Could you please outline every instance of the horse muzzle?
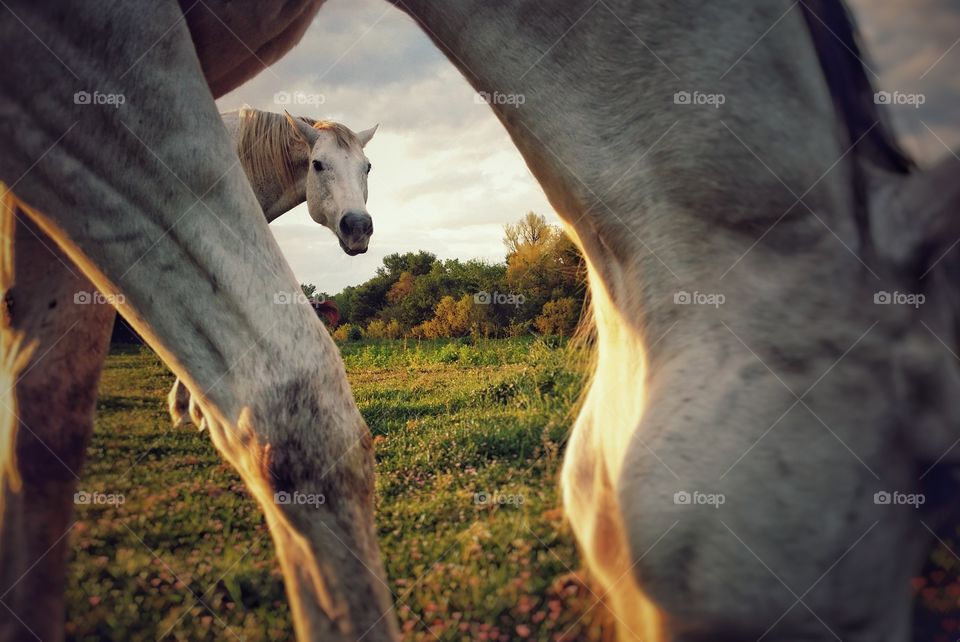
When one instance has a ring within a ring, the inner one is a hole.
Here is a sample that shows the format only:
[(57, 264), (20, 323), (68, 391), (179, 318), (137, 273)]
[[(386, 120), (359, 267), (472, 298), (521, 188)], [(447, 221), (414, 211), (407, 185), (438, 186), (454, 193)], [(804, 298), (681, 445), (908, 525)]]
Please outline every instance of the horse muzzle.
[(338, 228), (338, 239), (341, 247), (348, 255), (353, 256), (367, 252), (369, 240), (373, 232), (373, 224), (372, 217), (365, 212), (347, 212), (341, 218)]

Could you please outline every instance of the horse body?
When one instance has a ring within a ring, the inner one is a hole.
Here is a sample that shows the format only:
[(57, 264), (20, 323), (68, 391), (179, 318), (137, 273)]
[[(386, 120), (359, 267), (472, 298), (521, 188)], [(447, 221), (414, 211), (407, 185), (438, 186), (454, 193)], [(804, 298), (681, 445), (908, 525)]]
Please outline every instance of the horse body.
[(215, 97), (220, 97), (240, 86), (278, 60), (299, 41), (323, 4), (325, 0), (299, 0), (292, 2), (258, 2), (247, 0), (211, 0), (197, 3), (192, 0), (180, 0), (179, 4), (186, 22), (204, 78)]
[[(891, 345), (922, 334), (916, 311), (873, 305), (874, 293), (911, 280), (876, 259), (863, 184), (882, 182), (899, 192), (909, 180), (869, 95), (842, 98), (817, 59), (823, 45), (810, 27), (822, 12), (828, 28), (842, 33), (840, 2), (792, 4), (781, 0), (740, 5), (637, 2), (568, 2), (548, 10), (523, 2), (486, 3), (407, 1), (399, 3), (484, 95), (524, 95), (522, 108), (505, 101), (492, 106), (587, 258), (597, 333), (597, 369), (567, 447), (562, 478), (564, 504), (590, 570), (598, 577), (626, 639), (701, 640), (907, 640), (910, 634), (909, 578), (918, 571), (931, 537), (919, 518), (938, 514), (875, 504), (876, 491), (921, 491), (922, 457), (904, 446), (922, 404), (902, 392), (903, 369)], [(679, 91), (725, 95), (722, 109), (674, 103)], [(722, 306), (676, 305), (678, 293), (723, 293)], [(929, 336), (909, 357), (928, 365), (944, 361)], [(723, 508), (684, 505), (683, 492), (725, 497)], [(941, 414), (939, 437), (928, 452), (946, 452), (957, 434)], [(838, 55), (834, 61), (857, 79), (863, 70)], [(940, 388), (944, 401), (956, 395), (956, 375)]]

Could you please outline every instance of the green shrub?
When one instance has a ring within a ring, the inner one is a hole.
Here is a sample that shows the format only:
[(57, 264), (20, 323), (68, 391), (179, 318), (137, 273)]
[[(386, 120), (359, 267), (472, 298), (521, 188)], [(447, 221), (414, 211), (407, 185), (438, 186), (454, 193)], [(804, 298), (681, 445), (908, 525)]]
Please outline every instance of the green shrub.
[(573, 298), (565, 297), (550, 301), (544, 304), (541, 315), (534, 320), (534, 325), (538, 331), (545, 335), (554, 335), (562, 337), (570, 337), (576, 328), (580, 313), (577, 302)]
[(332, 336), (336, 341), (343, 342), (361, 341), (364, 337), (363, 329), (358, 326), (349, 323), (339, 326)]

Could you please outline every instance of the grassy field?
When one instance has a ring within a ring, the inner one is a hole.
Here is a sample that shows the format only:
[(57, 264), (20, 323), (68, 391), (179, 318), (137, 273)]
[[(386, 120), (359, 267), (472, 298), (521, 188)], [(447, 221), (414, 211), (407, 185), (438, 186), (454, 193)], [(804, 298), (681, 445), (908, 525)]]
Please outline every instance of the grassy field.
[[(556, 488), (560, 459), (583, 377), (582, 356), (556, 344), (529, 339), (482, 342), (478, 345), (458, 341), (355, 343), (343, 345), (343, 355), (358, 403), (375, 437), (378, 466), (378, 529), (387, 570), (405, 640), (600, 640), (600, 622), (610, 620), (594, 594), (576, 579), (579, 563), (570, 531), (561, 518)], [(242, 640), (291, 640), (292, 631), (280, 575), (263, 518), (233, 470), (222, 463), (206, 434), (171, 426), (163, 401), (174, 379), (149, 349), (114, 349), (103, 377), (96, 427), (81, 492), (102, 494), (115, 501), (80, 503), (71, 537), (72, 555), (68, 585), (68, 639), (77, 641)], [(934, 552), (926, 572), (912, 583), (919, 599), (914, 639), (951, 642), (960, 628), (960, 565), (954, 538), (948, 538)]]
[[(342, 351), (358, 403), (374, 435), (378, 462), (378, 525), (381, 544), (400, 622), (406, 640), (596, 640), (603, 611), (595, 596), (571, 574), (579, 566), (572, 536), (560, 517), (557, 480), (561, 454), (583, 375), (569, 349), (537, 339), (482, 342), (397, 342), (346, 344)], [(172, 429), (163, 400), (174, 378), (149, 349), (114, 349), (102, 381), (96, 429), (81, 491), (114, 496), (114, 501), (78, 504), (68, 587), (68, 637), (73, 640), (289, 640), (293, 636), (278, 567), (263, 519), (235, 473), (220, 460), (208, 437), (192, 428)]]

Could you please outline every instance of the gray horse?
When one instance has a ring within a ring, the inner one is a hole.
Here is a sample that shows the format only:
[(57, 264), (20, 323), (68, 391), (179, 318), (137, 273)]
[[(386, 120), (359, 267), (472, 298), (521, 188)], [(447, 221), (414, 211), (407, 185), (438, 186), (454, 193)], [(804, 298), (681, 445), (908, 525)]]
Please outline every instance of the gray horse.
[(330, 229), (337, 237), (342, 251), (352, 256), (366, 252), (374, 223), (366, 209), (367, 181), (372, 165), (363, 150), (376, 133), (377, 126), (357, 133), (339, 123), (245, 108), (222, 114), (222, 118), (265, 217), (270, 222), (302, 203), (306, 203), (311, 219)]
[[(558, 3), (397, 0), (492, 106), (587, 258), (597, 336), (597, 366), (567, 448), (562, 480), (565, 507), (591, 573), (599, 580), (623, 640), (909, 640), (909, 577), (918, 572), (940, 519), (954, 511), (953, 487), (934, 495), (929, 484), (957, 459), (957, 398), (955, 258), (950, 252), (960, 194), (956, 161), (920, 173), (896, 146), (864, 74), (854, 28), (840, 0), (760, 0), (714, 3), (567, 0)], [(243, 47), (214, 20), (227, 3), (185, 16), (174, 3), (131, 3), (110, 9), (69, 2), (54, 9), (15, 2), (19, 19), (0, 22), (0, 53), (10, 66), (2, 77), (0, 178), (9, 184), (26, 215), (5, 224), (8, 321), (3, 343), (12, 390), (6, 398), (5, 464), (2, 602), (18, 619), (0, 624), (0, 638), (17, 639), (28, 628), (51, 640), (62, 634), (60, 589), (74, 477), (79, 472), (111, 312), (81, 305), (46, 313), (89, 279), (102, 291), (125, 296), (119, 308), (190, 388), (208, 420), (215, 445), (243, 476), (266, 513), (282, 562), (299, 638), (320, 640), (389, 639), (396, 635), (372, 530), (370, 442), (327, 334), (301, 305), (270, 310), (271, 293), (295, 286), (242, 175), (230, 171), (230, 143), (218, 131), (208, 87), (219, 96), (274, 60), (302, 33), (317, 4), (229, 3), (229, 21)], [(71, 72), (130, 96), (125, 110), (74, 109), (68, 97), (80, 83)], [(315, 512), (269, 500), (276, 489), (326, 493), (337, 499)], [(217, 217), (182, 215), (199, 198)]]
[(931, 492), (937, 468), (956, 461), (959, 380), (955, 356), (957, 323), (956, 254), (938, 262), (960, 233), (955, 214), (960, 204), (960, 163), (952, 157), (930, 172), (919, 172), (897, 146), (864, 71), (855, 26), (839, 0), (699, 3), (614, 0), (570, 2), (549, 6), (520, 1), (496, 3), (405, 1), (396, 4), (412, 15), (482, 95), (502, 98), (490, 102), (587, 259), (597, 336), (597, 367), (566, 450), (562, 480), (564, 505), (590, 570), (598, 578), (624, 640), (908, 640), (911, 621), (910, 578), (919, 572), (940, 519), (954, 511), (953, 487)]

